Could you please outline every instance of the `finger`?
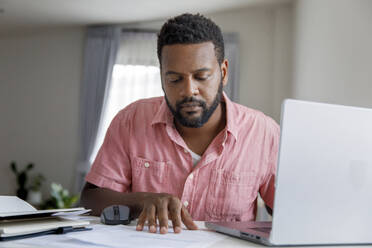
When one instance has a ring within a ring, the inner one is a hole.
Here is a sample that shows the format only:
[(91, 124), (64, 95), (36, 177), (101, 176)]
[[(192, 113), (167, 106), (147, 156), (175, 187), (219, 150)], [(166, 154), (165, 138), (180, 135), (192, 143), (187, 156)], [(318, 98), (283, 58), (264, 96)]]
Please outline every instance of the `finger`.
[(146, 220), (146, 212), (144, 211), (143, 210), (138, 218), (136, 229), (138, 231), (142, 231)]
[(168, 231), (168, 203), (167, 201), (163, 201), (160, 206), (159, 205), (157, 211), (160, 228), (160, 233), (162, 234), (166, 234)]
[(149, 232), (154, 233), (156, 233), (156, 207), (154, 205), (150, 205), (146, 210), (147, 219), (148, 223)]
[(171, 202), (171, 204), (169, 206), (169, 215), (172, 221), (173, 229), (175, 233), (180, 233), (182, 229), (181, 228), (181, 205), (178, 200), (178, 202)]
[(192, 219), (192, 218), (185, 207), (183, 206), (181, 210), (181, 217), (182, 221), (189, 230), (197, 230), (198, 228), (198, 227), (194, 222)]

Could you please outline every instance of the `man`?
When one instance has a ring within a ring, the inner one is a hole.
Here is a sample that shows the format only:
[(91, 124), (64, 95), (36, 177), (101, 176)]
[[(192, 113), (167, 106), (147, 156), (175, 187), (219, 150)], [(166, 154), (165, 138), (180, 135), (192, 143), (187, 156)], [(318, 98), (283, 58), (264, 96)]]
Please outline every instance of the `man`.
[(115, 204), (127, 205), (138, 219), (137, 230), (143, 230), (147, 222), (149, 232), (155, 233), (159, 224), (162, 235), (168, 231), (168, 220), (172, 221), (174, 232), (180, 233), (182, 221), (188, 229), (198, 229), (193, 220), (224, 221), (237, 221), (254, 220), (256, 211), (256, 201), (259, 192), (269, 209), (273, 207), (274, 187), (279, 135), (279, 127), (272, 119), (259, 112), (231, 102), (222, 91), (228, 80), (228, 62), (224, 57), (224, 45), (222, 35), (218, 26), (210, 20), (200, 15), (183, 14), (167, 21), (163, 26), (158, 37), (158, 48), (162, 85), (165, 96), (141, 100), (131, 104), (117, 114), (107, 132), (104, 142), (86, 179), (87, 183), (82, 193), (82, 204), (93, 210), (93, 214), (99, 215), (104, 207)]

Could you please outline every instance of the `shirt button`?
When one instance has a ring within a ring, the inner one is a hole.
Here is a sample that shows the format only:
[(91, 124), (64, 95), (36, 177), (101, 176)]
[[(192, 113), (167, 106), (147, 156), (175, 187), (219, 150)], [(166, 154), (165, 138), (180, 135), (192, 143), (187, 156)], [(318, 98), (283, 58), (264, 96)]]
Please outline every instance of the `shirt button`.
[(146, 168), (150, 167), (150, 164), (147, 162), (145, 162), (144, 165)]
[(190, 179), (193, 179), (194, 177), (193, 173), (192, 175), (191, 173), (189, 176)]
[(185, 200), (184, 205), (186, 208), (189, 204), (189, 202), (187, 201), (186, 202)]

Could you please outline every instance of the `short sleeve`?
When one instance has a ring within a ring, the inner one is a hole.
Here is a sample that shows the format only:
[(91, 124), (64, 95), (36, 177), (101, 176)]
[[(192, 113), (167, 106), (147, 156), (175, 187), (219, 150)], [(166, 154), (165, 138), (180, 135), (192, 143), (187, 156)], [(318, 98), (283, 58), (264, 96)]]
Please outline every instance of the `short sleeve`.
[(275, 186), (275, 180), (277, 165), (279, 145), (280, 134), (280, 130), (279, 126), (274, 122), (269, 129), (269, 133), (271, 133), (270, 137), (268, 157), (268, 163), (266, 175), (261, 185), (259, 190), (260, 194), (266, 205), (273, 209), (274, 202)]
[(125, 139), (129, 139), (128, 134), (128, 125), (122, 120), (121, 112), (120, 112), (112, 121), (108, 129), (103, 143), (89, 172), (86, 177), (86, 181), (91, 183), (99, 187), (105, 188), (120, 192), (127, 192), (130, 190), (131, 180), (131, 170), (129, 158), (124, 148), (124, 143)]

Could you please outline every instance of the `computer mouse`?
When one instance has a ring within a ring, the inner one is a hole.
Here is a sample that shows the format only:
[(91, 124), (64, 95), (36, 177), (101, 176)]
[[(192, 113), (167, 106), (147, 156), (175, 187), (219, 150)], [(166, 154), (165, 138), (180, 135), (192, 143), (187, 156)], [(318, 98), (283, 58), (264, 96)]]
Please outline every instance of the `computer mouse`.
[(101, 219), (101, 223), (108, 225), (114, 225), (123, 224), (125, 225), (130, 224), (131, 220), (129, 207), (122, 205), (112, 205), (110, 206), (105, 208), (102, 212), (100, 218)]

